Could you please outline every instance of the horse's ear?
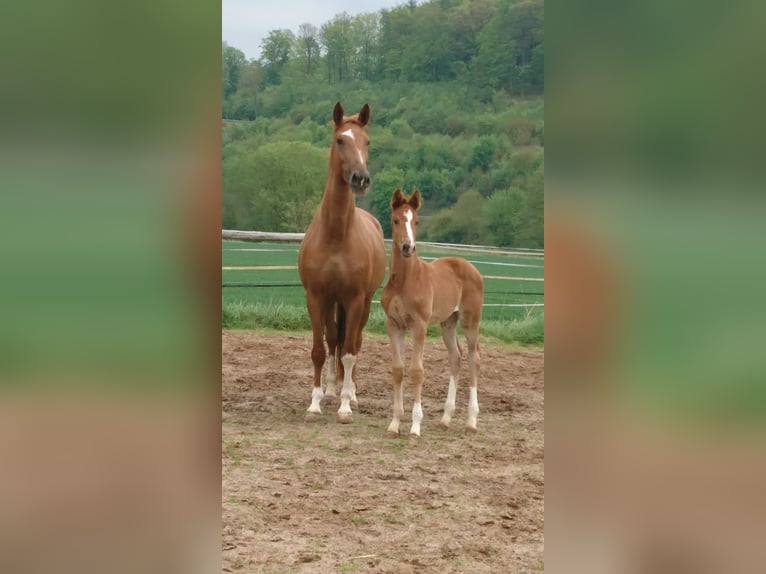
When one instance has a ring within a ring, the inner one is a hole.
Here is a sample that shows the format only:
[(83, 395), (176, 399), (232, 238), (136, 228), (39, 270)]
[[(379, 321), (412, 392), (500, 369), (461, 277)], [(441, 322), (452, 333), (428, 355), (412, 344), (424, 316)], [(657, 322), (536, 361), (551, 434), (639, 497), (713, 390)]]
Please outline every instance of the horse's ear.
[(335, 106), (333, 112), (333, 119), (336, 127), (340, 126), (343, 120), (344, 114), (344, 110), (339, 100)]
[(358, 115), (358, 120), (362, 126), (366, 126), (370, 119), (370, 109), (369, 104), (365, 103), (365, 104), (361, 109)]
[(402, 193), (400, 189), (396, 189), (392, 196), (390, 203), (392, 210), (396, 209), (400, 206), (407, 202), (406, 198)]
[(420, 190), (416, 190), (410, 198), (408, 202), (411, 207), (416, 211), (422, 207), (422, 202)]

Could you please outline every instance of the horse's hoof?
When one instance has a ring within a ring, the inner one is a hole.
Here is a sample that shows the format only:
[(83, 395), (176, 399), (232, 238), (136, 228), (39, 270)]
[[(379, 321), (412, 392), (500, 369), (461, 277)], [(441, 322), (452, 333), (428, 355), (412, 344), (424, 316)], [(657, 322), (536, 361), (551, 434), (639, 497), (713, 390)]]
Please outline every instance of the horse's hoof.
[(449, 428), (450, 422), (451, 421), (446, 421), (442, 419), (439, 424), (443, 428)]
[(412, 441), (417, 441), (420, 437), (420, 435), (419, 434), (411, 433), (408, 436), (409, 440)]
[(478, 431), (477, 430), (475, 426), (466, 426), (465, 428), (465, 432), (468, 434), (474, 434)]
[(393, 439), (395, 439), (399, 437), (400, 435), (399, 431), (387, 430), (387, 437)]
[(338, 422), (342, 424), (348, 424), (353, 422), (353, 415), (350, 413), (338, 413)]
[(321, 413), (311, 412), (307, 412), (304, 418), (304, 422), (310, 423), (314, 422), (318, 422), (321, 418)]

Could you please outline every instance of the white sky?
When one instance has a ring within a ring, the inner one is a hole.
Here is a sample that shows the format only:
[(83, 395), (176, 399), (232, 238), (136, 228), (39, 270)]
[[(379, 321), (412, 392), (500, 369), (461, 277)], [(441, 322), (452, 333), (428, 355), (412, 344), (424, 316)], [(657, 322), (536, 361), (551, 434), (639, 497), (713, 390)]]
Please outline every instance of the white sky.
[(222, 0), (222, 40), (243, 51), (248, 59), (260, 58), (260, 44), (270, 31), (276, 29), (288, 29), (296, 34), (301, 23), (310, 23), (318, 28), (338, 14), (344, 12), (353, 15), (378, 11), (383, 8), (392, 8), (406, 3), (406, 0)]

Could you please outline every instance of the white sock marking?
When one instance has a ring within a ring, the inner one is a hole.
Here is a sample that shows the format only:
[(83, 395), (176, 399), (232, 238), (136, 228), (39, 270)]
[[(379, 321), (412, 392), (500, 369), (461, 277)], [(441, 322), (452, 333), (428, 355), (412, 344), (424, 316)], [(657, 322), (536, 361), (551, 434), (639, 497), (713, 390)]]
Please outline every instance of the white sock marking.
[(456, 388), (457, 386), (454, 377), (450, 376), (447, 399), (446, 399), (442, 421), (442, 424), (448, 425), (455, 410), (456, 394)]
[(337, 414), (352, 414), (350, 406), (350, 401), (354, 393), (352, 377), (352, 371), (356, 361), (356, 356), (350, 354), (346, 354), (341, 358), (344, 368), (344, 379), (340, 397), (341, 397), (341, 403)]
[(320, 386), (314, 386), (312, 392), (312, 401), (310, 406), (307, 411), (313, 413), (321, 414), (320, 404), (323, 397), (323, 392)]
[(468, 426), (474, 428), (476, 427), (477, 419), (479, 413), (479, 409), (477, 397), (477, 387), (470, 387), (470, 395), (468, 411)]
[(412, 417), (412, 424), (410, 434), (418, 436), (420, 435), (420, 426), (423, 416), (422, 406), (420, 402), (416, 402), (413, 404)]

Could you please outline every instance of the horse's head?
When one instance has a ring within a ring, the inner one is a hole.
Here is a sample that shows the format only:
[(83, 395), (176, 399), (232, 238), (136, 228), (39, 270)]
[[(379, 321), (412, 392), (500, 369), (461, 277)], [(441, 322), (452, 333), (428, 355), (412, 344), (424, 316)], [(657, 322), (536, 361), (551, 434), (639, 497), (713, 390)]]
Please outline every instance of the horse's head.
[(398, 189), (393, 193), (390, 204), (392, 209), (392, 217), (391, 221), (393, 248), (399, 248), (404, 257), (409, 257), (415, 252), (416, 244), (416, 227), (419, 221), (417, 211), (421, 208), (422, 204), (420, 191), (416, 190), (409, 199)]
[(331, 154), (335, 156), (340, 164), (339, 168), (343, 178), (350, 186), (354, 194), (363, 195), (370, 184), (370, 175), (367, 169), (367, 163), (369, 139), (364, 129), (370, 118), (370, 109), (368, 104), (364, 105), (357, 115), (349, 116), (344, 116), (344, 109), (339, 101), (333, 111), (333, 117), (335, 128)]

